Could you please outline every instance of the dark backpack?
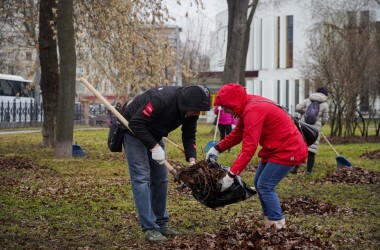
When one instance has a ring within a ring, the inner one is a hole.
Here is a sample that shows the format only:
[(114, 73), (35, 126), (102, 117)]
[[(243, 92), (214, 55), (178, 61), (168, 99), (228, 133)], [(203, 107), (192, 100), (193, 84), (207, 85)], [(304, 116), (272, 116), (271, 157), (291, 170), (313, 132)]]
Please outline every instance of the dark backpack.
[(108, 140), (107, 142), (109, 150), (112, 152), (121, 152), (124, 138), (124, 135), (127, 129), (116, 117), (117, 116), (112, 115), (111, 119), (111, 123), (109, 131)]
[(316, 122), (318, 118), (320, 104), (318, 103), (320, 102), (312, 101), (310, 105), (308, 107), (305, 113), (304, 117), (307, 124), (314, 125)]

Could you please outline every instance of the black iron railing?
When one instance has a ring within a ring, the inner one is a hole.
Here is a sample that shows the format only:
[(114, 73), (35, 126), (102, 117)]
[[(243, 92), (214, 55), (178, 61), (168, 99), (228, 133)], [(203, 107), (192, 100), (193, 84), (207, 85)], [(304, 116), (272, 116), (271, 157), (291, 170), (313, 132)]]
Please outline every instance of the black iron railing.
[(24, 102), (15, 100), (13, 101), (0, 101), (0, 122), (16, 122), (14, 123), (23, 122), (43, 122), (43, 110), (41, 105), (35, 103), (33, 100)]

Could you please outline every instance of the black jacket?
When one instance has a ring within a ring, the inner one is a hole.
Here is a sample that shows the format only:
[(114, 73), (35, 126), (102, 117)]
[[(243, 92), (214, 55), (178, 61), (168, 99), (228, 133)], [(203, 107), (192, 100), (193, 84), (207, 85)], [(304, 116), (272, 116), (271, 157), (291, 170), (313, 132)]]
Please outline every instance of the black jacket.
[(180, 87), (169, 86), (171, 87), (159, 87), (153, 88), (138, 96), (129, 104), (123, 112), (123, 116), (128, 120), (130, 129), (134, 132), (126, 131), (130, 134), (141, 140), (148, 149), (152, 149), (162, 138), (168, 136), (169, 133), (182, 125), (182, 138), (186, 160), (192, 157), (196, 158), (196, 128), (198, 116), (185, 117), (185, 111), (191, 110), (198, 111), (209, 110), (210, 102), (209, 93), (208, 89), (200, 86)]

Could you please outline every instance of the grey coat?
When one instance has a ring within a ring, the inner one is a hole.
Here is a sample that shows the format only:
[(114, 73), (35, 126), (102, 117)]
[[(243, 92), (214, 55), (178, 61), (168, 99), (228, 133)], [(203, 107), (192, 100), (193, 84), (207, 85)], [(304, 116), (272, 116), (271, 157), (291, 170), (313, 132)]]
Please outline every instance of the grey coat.
[[(328, 122), (329, 116), (329, 106), (327, 102), (327, 96), (321, 93), (315, 92), (317, 93), (312, 93), (309, 97), (298, 104), (296, 106), (296, 112), (298, 112), (302, 115), (304, 114), (311, 103), (311, 101), (317, 101), (321, 104), (320, 105), (317, 122), (312, 126), (319, 130), (320, 131), (323, 125)], [(316, 154), (318, 151), (320, 136), (319, 136), (315, 143), (309, 146), (308, 151)], [(301, 120), (304, 121), (304, 116), (302, 116)]]

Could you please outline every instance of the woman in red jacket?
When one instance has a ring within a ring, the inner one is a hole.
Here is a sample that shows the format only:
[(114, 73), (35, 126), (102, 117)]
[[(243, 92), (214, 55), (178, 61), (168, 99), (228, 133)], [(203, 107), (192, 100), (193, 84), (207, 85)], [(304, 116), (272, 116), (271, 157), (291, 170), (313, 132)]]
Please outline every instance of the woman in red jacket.
[(307, 146), (301, 134), (288, 114), (274, 102), (264, 97), (253, 95), (248, 95), (242, 85), (230, 83), (225, 85), (219, 90), (214, 103), (215, 106), (222, 106), (226, 111), (240, 118), (234, 130), (207, 153), (206, 159), (212, 158), (217, 158), (219, 153), (224, 151), (242, 142), (242, 149), (230, 169), (230, 172), (220, 181), (222, 185), (222, 191), (226, 190), (232, 185), (234, 177), (242, 172), (254, 155), (259, 144), (262, 147), (257, 156), (261, 159), (254, 180), (254, 184), (259, 196), (265, 220), (265, 224), (269, 227), (273, 224), (278, 228), (285, 227), (285, 221), (275, 188), (280, 181), (285, 177), (292, 168), (306, 161), (307, 155)]

